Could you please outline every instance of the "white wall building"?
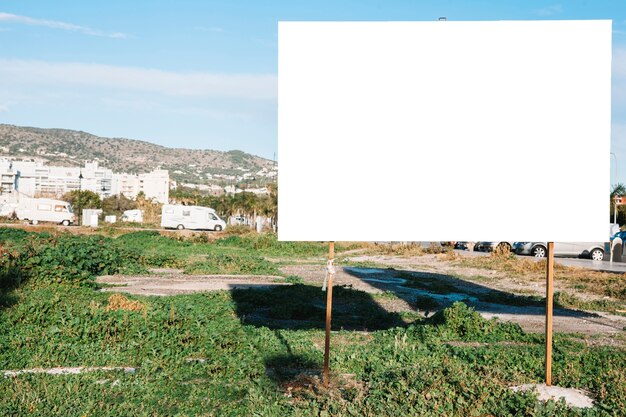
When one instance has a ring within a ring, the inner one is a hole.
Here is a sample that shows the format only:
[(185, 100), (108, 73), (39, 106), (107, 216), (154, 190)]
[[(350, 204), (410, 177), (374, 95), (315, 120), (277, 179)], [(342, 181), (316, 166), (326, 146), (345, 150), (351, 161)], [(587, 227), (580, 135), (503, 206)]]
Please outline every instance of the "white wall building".
[(0, 195), (5, 194), (9, 194), (14, 192), (16, 186), (17, 176), (17, 172), (13, 171), (11, 161), (4, 160), (0, 160)]
[(13, 182), (12, 188), (27, 196), (34, 197), (59, 197), (66, 193), (79, 189), (93, 191), (103, 198), (118, 194), (122, 194), (130, 198), (136, 198), (141, 191), (149, 199), (153, 199), (164, 204), (168, 203), (169, 195), (169, 175), (167, 170), (157, 169), (149, 173), (138, 174), (114, 173), (109, 169), (99, 166), (98, 161), (86, 162), (84, 167), (66, 167), (48, 166), (38, 161), (20, 161), (0, 160), (0, 178), (2, 189), (8, 189)]
[(16, 176), (15, 189), (25, 195), (33, 197), (58, 197), (68, 192), (80, 189), (93, 191), (103, 198), (111, 195), (111, 188), (112, 170), (99, 166), (97, 161), (85, 163), (85, 167), (70, 167), (48, 166), (36, 161), (10, 161), (12, 171)]
[(113, 195), (121, 194), (129, 198), (136, 198), (139, 193), (143, 192), (146, 198), (151, 199), (166, 205), (169, 201), (169, 175), (168, 170), (156, 169), (151, 172), (137, 175), (124, 173), (118, 174), (113, 174), (112, 189)]

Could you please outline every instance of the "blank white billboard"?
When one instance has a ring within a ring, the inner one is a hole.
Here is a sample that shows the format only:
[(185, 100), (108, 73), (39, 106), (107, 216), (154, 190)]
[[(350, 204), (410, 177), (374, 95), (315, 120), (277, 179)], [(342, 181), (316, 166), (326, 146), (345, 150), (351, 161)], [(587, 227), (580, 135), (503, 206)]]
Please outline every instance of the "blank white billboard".
[(608, 239), (611, 93), (611, 21), (376, 22), (279, 22), (279, 93), (278, 97), (279, 175), (279, 240), (303, 241), (604, 241)]

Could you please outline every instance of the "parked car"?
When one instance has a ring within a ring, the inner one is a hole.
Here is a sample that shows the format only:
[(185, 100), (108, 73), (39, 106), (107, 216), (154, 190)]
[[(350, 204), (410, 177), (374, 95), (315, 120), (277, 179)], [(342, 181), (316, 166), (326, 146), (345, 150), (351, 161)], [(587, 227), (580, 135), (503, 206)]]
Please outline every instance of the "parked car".
[(507, 242), (503, 241), (497, 242), (486, 242), (476, 242), (474, 247), (474, 251), (489, 251), (489, 252), (493, 251), (497, 248), (500, 250), (511, 250), (512, 246), (512, 242)]
[[(589, 258), (593, 260), (604, 260), (604, 243), (598, 242), (554, 242), (554, 256), (569, 256)], [(513, 252), (519, 255), (531, 255), (535, 257), (542, 258), (547, 255), (547, 242), (515, 242), (513, 245)]]

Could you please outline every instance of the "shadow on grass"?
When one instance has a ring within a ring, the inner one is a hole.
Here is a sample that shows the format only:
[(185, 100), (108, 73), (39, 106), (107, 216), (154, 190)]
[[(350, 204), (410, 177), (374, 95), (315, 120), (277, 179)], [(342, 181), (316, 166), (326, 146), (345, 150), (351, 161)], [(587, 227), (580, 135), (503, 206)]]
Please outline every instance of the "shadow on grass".
[(18, 288), (21, 283), (21, 279), (18, 272), (12, 268), (3, 268), (5, 269), (0, 271), (0, 310), (4, 309), (9, 308), (17, 303), (18, 299), (15, 295), (13, 295), (14, 290)]
[[(316, 286), (299, 284), (261, 289), (233, 289), (232, 297), (236, 304), (236, 312), (242, 323), (267, 327), (271, 329), (325, 329), (326, 293)], [(358, 330), (362, 331), (386, 329), (406, 325), (399, 314), (386, 311), (373, 298), (370, 294), (342, 287), (333, 287), (333, 309), (332, 330)]]
[[(235, 311), (242, 324), (271, 328), (280, 345), (279, 353), (268, 353), (265, 357), (266, 375), (283, 389), (303, 389), (320, 383), (323, 358), (319, 351), (310, 352), (308, 356), (294, 352), (289, 342), (282, 334), (283, 329), (296, 330), (325, 329), (326, 293), (317, 286), (297, 284), (288, 286), (279, 286), (267, 288), (232, 289), (232, 298), (235, 303)], [(391, 313), (382, 308), (370, 294), (341, 287), (333, 287), (333, 305), (332, 330), (352, 330), (363, 331), (387, 329), (407, 325), (397, 313)]]

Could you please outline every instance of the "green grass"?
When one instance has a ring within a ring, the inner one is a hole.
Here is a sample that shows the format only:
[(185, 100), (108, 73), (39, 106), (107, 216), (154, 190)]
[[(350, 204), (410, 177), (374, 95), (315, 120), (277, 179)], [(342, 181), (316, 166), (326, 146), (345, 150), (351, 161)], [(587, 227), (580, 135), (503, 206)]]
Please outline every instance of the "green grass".
[[(328, 252), (328, 243), (316, 242), (286, 242), (278, 241), (275, 234), (267, 233), (265, 234), (254, 234), (230, 236), (226, 238), (215, 241), (215, 246), (226, 248), (238, 248), (248, 250), (253, 250), (258, 253), (266, 256), (287, 257), (305, 257), (326, 255)], [(339, 252), (347, 249), (347, 247), (337, 244), (334, 249)]]
[[(78, 281), (87, 281), (94, 276), (103, 273), (132, 272), (145, 272), (146, 267), (157, 267), (180, 268), (190, 274), (234, 274), (279, 275), (278, 265), (265, 259), (265, 256), (273, 256), (279, 254), (284, 257), (315, 256), (327, 251), (327, 245), (320, 243), (306, 243), (278, 242), (274, 234), (234, 236), (212, 242), (197, 238), (185, 238), (181, 236), (164, 236), (155, 231), (141, 231), (124, 234), (115, 238), (96, 235), (73, 235), (66, 233), (55, 234), (26, 232), (18, 229), (0, 228), (0, 246), (16, 251), (23, 255), (20, 261), (23, 267), (32, 263), (46, 282), (67, 280), (69, 275), (76, 276)], [(119, 261), (124, 265), (118, 265)]]
[(261, 257), (250, 254), (248, 255), (232, 253), (216, 253), (207, 255), (203, 260), (188, 264), (183, 271), (188, 274), (240, 274), (263, 275), (278, 275), (281, 273), (274, 264)]
[[(485, 415), (586, 416), (618, 415), (626, 406), (626, 351), (613, 347), (590, 347), (555, 334), (553, 376), (556, 385), (586, 388), (595, 393), (598, 406), (586, 412), (570, 410), (557, 403), (540, 404), (529, 394), (512, 393), (507, 386), (543, 380), (543, 346), (541, 336), (524, 334), (518, 326), (487, 321), (460, 303), (412, 326), (393, 327), (397, 317), (383, 315), (367, 294), (337, 287), (334, 327), (366, 327), (375, 316), (379, 330), (364, 334), (346, 330), (333, 333), (331, 357), (332, 387), (326, 391), (313, 375), (318, 375), (322, 364), (323, 318), (320, 314), (325, 294), (317, 288), (300, 285), (270, 290), (243, 290), (169, 297), (128, 297), (145, 305), (145, 312), (107, 309), (109, 294), (76, 287), (22, 288), (14, 291), (15, 300), (0, 311), (0, 369), (65, 366), (137, 366), (137, 373), (109, 372), (62, 376), (34, 375), (0, 378), (0, 415), (242, 415), (282, 416), (353, 415), (412, 415), (481, 416)], [(448, 344), (452, 341), (481, 342), (479, 346)], [(286, 327), (286, 321), (302, 323), (299, 329)], [(502, 341), (524, 342), (514, 345), (502, 345)]]
[[(294, 276), (283, 279), (296, 285), (164, 297), (112, 296), (83, 285), (100, 273), (123, 272), (127, 267), (172, 266), (185, 268), (187, 273), (277, 274), (276, 265), (264, 257), (294, 258), (325, 255), (327, 248), (325, 244), (293, 244), (278, 242), (271, 236), (228, 238), (214, 243), (167, 237), (146, 230), (117, 237), (52, 235), (0, 229), (1, 260), (0, 279), (0, 370), (66, 366), (136, 366), (137, 373), (107, 372), (57, 376), (33, 374), (0, 379), (0, 415), (81, 415), (114, 416), (124, 415), (341, 416), (359, 415), (508, 416), (618, 416), (626, 407), (626, 351), (623, 347), (586, 345), (570, 335), (554, 335), (553, 382), (560, 386), (589, 389), (596, 397), (597, 406), (587, 411), (570, 410), (560, 403), (539, 404), (530, 394), (513, 393), (506, 387), (543, 380), (543, 336), (524, 333), (518, 325), (486, 320), (460, 302), (424, 320), (413, 312), (389, 313), (378, 304), (394, 301), (394, 294), (373, 295), (343, 287), (334, 287), (331, 388), (325, 390), (318, 378), (322, 364), (326, 293)], [(442, 293), (454, 289), (430, 275), (401, 274), (417, 287)], [(415, 299), (415, 308), (426, 310), (436, 307), (436, 300), (426, 296)], [(581, 303), (565, 294), (554, 297), (560, 303)], [(495, 293), (488, 295), (508, 304), (512, 300)]]

